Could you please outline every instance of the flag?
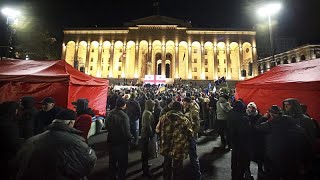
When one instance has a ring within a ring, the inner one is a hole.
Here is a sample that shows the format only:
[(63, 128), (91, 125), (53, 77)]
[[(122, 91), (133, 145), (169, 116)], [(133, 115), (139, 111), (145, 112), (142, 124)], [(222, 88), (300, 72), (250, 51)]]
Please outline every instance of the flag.
[(166, 75), (145, 75), (144, 83), (147, 84), (153, 84), (157, 85), (161, 84), (165, 84), (166, 77), (164, 76)]

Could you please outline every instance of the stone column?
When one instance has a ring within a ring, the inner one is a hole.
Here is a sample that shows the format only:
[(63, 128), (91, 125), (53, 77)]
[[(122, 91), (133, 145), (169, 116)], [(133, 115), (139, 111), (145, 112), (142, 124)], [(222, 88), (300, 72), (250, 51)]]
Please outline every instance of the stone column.
[(135, 47), (135, 65), (134, 69), (135, 67), (134, 72), (134, 78), (138, 78), (139, 77), (138, 72), (141, 70), (138, 69), (139, 57), (139, 44), (136, 44)]
[(78, 54), (79, 45), (75, 45), (75, 51), (74, 58), (74, 62), (77, 62), (73, 64), (75, 65), (76, 63), (77, 67), (74, 66), (74, 68), (78, 70), (79, 68)]
[(253, 57), (252, 71), (252, 75), (253, 77), (258, 75), (257, 60), (258, 62), (257, 57), (257, 50), (255, 46), (253, 46), (252, 49), (252, 54), (253, 52), (252, 59)]
[(200, 74), (200, 79), (205, 79), (205, 68), (204, 70), (205, 66), (204, 51), (204, 47), (205, 46), (201, 45), (201, 62), (200, 71), (201, 69)]
[(99, 44), (98, 49), (98, 57), (97, 68), (97, 72), (96, 76), (99, 77), (101, 77), (102, 72), (101, 67), (102, 52), (102, 46), (103, 45)]
[(121, 56), (122, 60), (122, 68), (121, 77), (123, 77), (123, 75), (125, 79), (127, 76), (126, 71), (127, 73), (126, 60), (126, 44), (124, 44), (123, 47), (122, 56), (121, 54), (122, 58)]
[(217, 79), (218, 77), (218, 62), (217, 51), (217, 47), (218, 46), (214, 45), (213, 52), (214, 56), (213, 54), (214, 58), (214, 79)]
[(109, 62), (110, 60), (109, 67), (109, 77), (112, 78), (113, 78), (113, 74), (114, 70), (113, 68), (114, 68), (113, 62), (114, 54), (114, 45), (112, 41), (110, 48), (110, 57)]
[(87, 49), (86, 57), (85, 66), (85, 70), (86, 74), (88, 74), (90, 69), (89, 65), (90, 59), (89, 61), (90, 53), (90, 42), (88, 42)]
[(245, 69), (243, 62), (243, 51), (241, 42), (239, 42), (239, 58), (240, 60), (239, 67), (240, 65), (239, 70), (240, 77), (239, 78), (243, 77), (242, 76), (242, 70)]
[(180, 78), (179, 71), (179, 45), (176, 45), (175, 48), (175, 73), (173, 77), (174, 78)]
[(231, 64), (230, 51), (230, 47), (228, 42), (226, 50), (226, 66), (227, 70), (226, 74), (226, 78), (231, 79)]
[(187, 79), (192, 79), (192, 46), (188, 44), (188, 69), (186, 74), (187, 78), (186, 76)]
[[(166, 56), (166, 46), (164, 45), (162, 45), (162, 54), (161, 69), (161, 75), (166, 75), (165, 70), (166, 64), (165, 66)], [(167, 76), (166, 78), (168, 78)]]

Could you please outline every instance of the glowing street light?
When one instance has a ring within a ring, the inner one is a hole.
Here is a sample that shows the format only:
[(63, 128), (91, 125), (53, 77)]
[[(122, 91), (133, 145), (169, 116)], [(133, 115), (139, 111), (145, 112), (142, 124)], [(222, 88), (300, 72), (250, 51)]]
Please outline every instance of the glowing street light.
[(261, 17), (268, 17), (269, 31), (270, 44), (272, 55), (272, 57), (273, 63), (274, 61), (277, 66), (277, 62), (275, 61), (274, 54), (275, 54), (274, 49), (273, 42), (272, 31), (272, 27), (271, 20), (272, 16), (276, 14), (280, 11), (282, 7), (281, 3), (269, 3), (271, 4), (267, 4), (259, 8), (257, 12)]
[(21, 12), (18, 10), (10, 8), (3, 8), (1, 11), (4, 16), (6, 16), (7, 20), (7, 24), (10, 24), (10, 20), (11, 21), (15, 24), (17, 23), (19, 15), (20, 16), (21, 16)]
[(14, 33), (12, 27), (9, 26), (13, 25), (17, 25), (18, 21), (18, 17), (22, 16), (21, 15), (21, 12), (19, 10), (11, 8), (6, 7), (6, 8), (1, 9), (2, 14), (6, 17), (7, 28), (8, 34), (8, 44), (7, 57), (11, 58), (10, 57), (10, 53), (11, 53), (13, 49), (12, 45), (13, 33)]

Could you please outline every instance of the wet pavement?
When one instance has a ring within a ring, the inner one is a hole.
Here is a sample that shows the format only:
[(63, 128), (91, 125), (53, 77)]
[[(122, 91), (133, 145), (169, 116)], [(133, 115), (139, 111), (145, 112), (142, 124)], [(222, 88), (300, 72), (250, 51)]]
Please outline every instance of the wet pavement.
[[(224, 180), (231, 180), (231, 151), (224, 151), (219, 149), (220, 143), (220, 138), (217, 138), (216, 134), (212, 135), (208, 134), (205, 136), (201, 136), (198, 140), (198, 144), (197, 148), (203, 180), (211, 179)], [(89, 144), (94, 150), (95, 148), (98, 159), (95, 167), (91, 174), (88, 178), (90, 180), (105, 180), (109, 179), (108, 161), (107, 144), (106, 145), (107, 134), (106, 132), (99, 134), (89, 138)], [(129, 153), (129, 162), (126, 179), (131, 180), (148, 179), (147, 177), (142, 177), (141, 162), (141, 152), (138, 150), (131, 150)], [(152, 178), (149, 179), (162, 180), (162, 173), (163, 169), (161, 165), (163, 161), (163, 157), (160, 154), (157, 159), (152, 160), (148, 161), (153, 165), (149, 168), (152, 174)], [(184, 160), (184, 168), (183, 172), (184, 180), (193, 180), (190, 168), (189, 159)], [(255, 163), (251, 163), (251, 171), (254, 177), (256, 177), (257, 167)]]

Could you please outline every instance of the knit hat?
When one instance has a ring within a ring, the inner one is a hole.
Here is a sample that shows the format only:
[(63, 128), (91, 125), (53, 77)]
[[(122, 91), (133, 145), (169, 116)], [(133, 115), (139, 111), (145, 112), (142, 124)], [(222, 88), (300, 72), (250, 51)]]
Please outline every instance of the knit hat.
[(247, 108), (252, 107), (256, 109), (257, 109), (257, 107), (255, 103), (254, 102), (250, 102), (247, 106)]
[(280, 107), (276, 105), (272, 105), (269, 110), (270, 113), (275, 114), (282, 114), (281, 108)]
[(58, 113), (55, 117), (56, 119), (63, 120), (75, 120), (76, 118), (76, 113), (72, 110), (68, 109), (64, 109)]
[(118, 99), (117, 97), (116, 104), (117, 107), (122, 107), (126, 104), (126, 100), (120, 97)]
[(55, 100), (51, 97), (45, 97), (45, 98), (39, 103), (44, 105), (45, 104), (51, 103), (55, 103)]

